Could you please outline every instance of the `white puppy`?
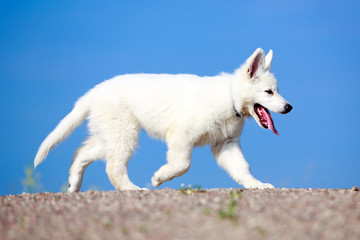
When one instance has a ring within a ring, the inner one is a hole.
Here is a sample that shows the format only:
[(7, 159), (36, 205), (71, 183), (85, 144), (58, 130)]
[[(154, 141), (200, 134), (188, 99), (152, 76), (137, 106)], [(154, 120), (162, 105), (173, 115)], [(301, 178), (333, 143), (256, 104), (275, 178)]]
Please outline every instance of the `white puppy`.
[(140, 189), (129, 180), (127, 172), (127, 164), (137, 145), (139, 132), (141, 128), (147, 131), (149, 135), (166, 141), (168, 147), (167, 158), (167, 163), (158, 170), (151, 179), (153, 186), (157, 187), (161, 184), (187, 172), (190, 166), (192, 150), (195, 146), (211, 144), (213, 153), (219, 165), (224, 168), (235, 181), (247, 188), (273, 188), (271, 184), (263, 183), (253, 177), (239, 145), (239, 139), (245, 119), (252, 116), (261, 127), (270, 129), (277, 135), (269, 110), (279, 113), (289, 113), (293, 107), (279, 95), (277, 81), (270, 70), (273, 54), (271, 49), (266, 57), (263, 50), (259, 48), (249, 57), (243, 65), (232, 74), (222, 73), (216, 76), (204, 77), (188, 74), (132, 74), (117, 76), (96, 86), (77, 101), (73, 109), (43, 141), (34, 160), (35, 167), (42, 162), (52, 148), (64, 139), (87, 117), (90, 136), (75, 153), (70, 171), (68, 192), (80, 191), (83, 175), (86, 167), (94, 161), (100, 159), (106, 159), (106, 171), (110, 180), (117, 190), (133, 190)]

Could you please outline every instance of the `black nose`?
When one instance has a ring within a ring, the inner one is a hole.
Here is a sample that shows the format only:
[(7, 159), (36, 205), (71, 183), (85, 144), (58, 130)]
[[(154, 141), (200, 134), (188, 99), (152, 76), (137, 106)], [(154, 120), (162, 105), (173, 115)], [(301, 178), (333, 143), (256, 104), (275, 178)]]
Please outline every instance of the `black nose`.
[(284, 108), (284, 111), (281, 113), (285, 114), (289, 113), (293, 108), (290, 104), (286, 104)]

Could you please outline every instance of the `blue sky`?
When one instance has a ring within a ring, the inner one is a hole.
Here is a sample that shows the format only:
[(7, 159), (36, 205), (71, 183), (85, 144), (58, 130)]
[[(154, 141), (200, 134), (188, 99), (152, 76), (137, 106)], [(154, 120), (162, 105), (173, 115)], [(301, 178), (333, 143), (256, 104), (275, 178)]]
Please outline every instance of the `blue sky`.
[[(255, 177), (279, 187), (336, 188), (349, 188), (360, 183), (360, 124), (356, 123), (360, 116), (358, 57), (360, 53), (360, 3), (356, 1), (283, 1), (11, 1), (3, 2), (0, 12), (0, 194), (22, 193), (21, 179), (25, 177), (24, 168), (31, 166), (38, 147), (43, 139), (72, 108), (74, 102), (89, 89), (98, 83), (119, 74), (144, 72), (149, 73), (191, 73), (201, 75), (215, 75), (222, 71), (231, 72), (243, 63), (258, 46), (267, 51), (273, 48), (274, 56), (272, 70), (278, 78), (281, 94), (295, 106), (289, 115), (272, 114), (279, 136), (258, 127), (254, 120), (247, 121), (241, 139), (241, 145)], [(44, 191), (58, 191), (67, 180), (73, 152), (86, 137), (86, 128), (84, 123), (64, 142), (51, 152), (46, 160), (36, 170), (40, 175)], [(186, 174), (159, 187), (179, 188), (181, 183), (190, 184), (200, 184), (204, 188), (227, 187), (240, 187), (216, 163), (208, 147), (194, 149), (191, 170)], [(158, 140), (151, 139), (142, 131), (138, 148), (129, 164), (129, 175), (133, 182), (142, 187), (147, 186), (153, 173), (165, 163), (166, 145)], [(94, 186), (102, 190), (114, 190), (105, 173), (105, 162), (99, 161), (92, 164), (85, 173), (82, 190), (86, 190)]]

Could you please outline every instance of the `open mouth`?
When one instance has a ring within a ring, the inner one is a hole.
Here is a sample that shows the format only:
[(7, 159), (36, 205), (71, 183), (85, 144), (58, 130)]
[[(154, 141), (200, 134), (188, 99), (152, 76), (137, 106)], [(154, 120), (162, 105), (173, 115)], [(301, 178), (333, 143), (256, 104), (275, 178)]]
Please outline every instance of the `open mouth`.
[(256, 113), (258, 117), (259, 117), (260, 123), (263, 127), (267, 129), (268, 128), (272, 130), (276, 135), (280, 135), (279, 134), (275, 128), (271, 115), (268, 109), (259, 104), (256, 103), (254, 106), (255, 113)]

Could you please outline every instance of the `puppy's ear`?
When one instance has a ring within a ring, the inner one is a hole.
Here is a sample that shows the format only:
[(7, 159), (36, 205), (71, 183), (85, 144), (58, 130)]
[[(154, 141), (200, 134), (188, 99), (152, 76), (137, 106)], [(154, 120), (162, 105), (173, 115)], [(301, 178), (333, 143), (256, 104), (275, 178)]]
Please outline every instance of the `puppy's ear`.
[(249, 78), (252, 78), (258, 74), (259, 72), (264, 70), (265, 58), (265, 54), (263, 50), (264, 49), (259, 48), (257, 49), (256, 49), (254, 53), (247, 59), (246, 63), (247, 67), (247, 71)]
[(265, 58), (265, 64), (264, 68), (266, 71), (270, 71), (273, 57), (273, 52), (274, 51), (270, 50), (269, 51)]

